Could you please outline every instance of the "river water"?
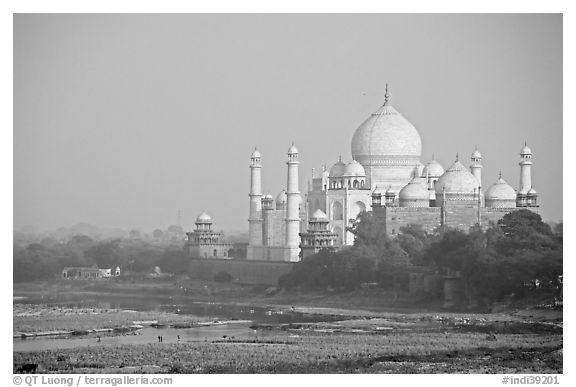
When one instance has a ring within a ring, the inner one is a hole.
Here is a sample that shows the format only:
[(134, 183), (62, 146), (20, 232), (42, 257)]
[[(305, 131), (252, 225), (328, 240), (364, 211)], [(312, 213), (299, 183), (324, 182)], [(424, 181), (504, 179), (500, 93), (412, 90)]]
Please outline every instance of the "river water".
[[(289, 332), (258, 330), (249, 328), (255, 323), (264, 324), (329, 321), (335, 321), (337, 317), (276, 310), (272, 307), (202, 302), (191, 302), (183, 297), (167, 297), (143, 298), (112, 295), (77, 296), (68, 294), (53, 296), (26, 297), (15, 295), (14, 302), (24, 304), (40, 304), (51, 306), (90, 308), (119, 309), (141, 311), (159, 311), (199, 317), (207, 317), (221, 321), (229, 321), (229, 324), (183, 328), (158, 328), (146, 327), (133, 334), (110, 336), (102, 334), (99, 342), (96, 335), (61, 337), (41, 337), (21, 339), (16, 337), (13, 341), (13, 351), (26, 351), (53, 350), (69, 348), (134, 344), (156, 343), (156, 345), (208, 341), (223, 339), (265, 339), (268, 335), (293, 334)], [(162, 336), (162, 343), (158, 343), (158, 336)]]

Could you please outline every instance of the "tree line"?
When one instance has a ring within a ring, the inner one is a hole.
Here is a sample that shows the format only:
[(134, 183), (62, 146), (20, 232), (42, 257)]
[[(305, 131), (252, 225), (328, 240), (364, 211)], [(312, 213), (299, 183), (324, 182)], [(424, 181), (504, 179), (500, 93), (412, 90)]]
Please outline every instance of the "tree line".
[(100, 268), (114, 268), (119, 265), (124, 273), (149, 273), (155, 266), (159, 266), (165, 272), (179, 273), (188, 271), (189, 258), (181, 245), (157, 245), (141, 240), (115, 239), (100, 241), (84, 235), (78, 235), (65, 242), (61, 242), (48, 238), (24, 246), (15, 244), (13, 254), (13, 268), (14, 282), (22, 282), (52, 279), (60, 275), (63, 268), (67, 266), (84, 267), (90, 267), (96, 265)]
[(562, 223), (553, 228), (542, 221), (540, 215), (525, 209), (509, 213), (486, 229), (473, 228), (468, 232), (447, 228), (439, 228), (428, 234), (420, 225), (409, 225), (401, 228), (394, 238), (388, 237), (384, 225), (370, 213), (362, 212), (350, 230), (355, 236), (354, 245), (337, 252), (324, 250), (296, 264), (291, 272), (280, 278), (279, 286), (286, 289), (321, 290), (329, 289), (347, 291), (359, 288), (364, 284), (375, 284), (381, 288), (399, 291), (407, 290), (410, 273), (422, 268), (439, 275), (455, 275), (460, 276), (464, 295), (469, 302), (473, 300), (486, 304), (508, 296), (523, 297), (530, 292), (542, 294), (558, 295), (562, 288), (562, 262), (563, 246)]

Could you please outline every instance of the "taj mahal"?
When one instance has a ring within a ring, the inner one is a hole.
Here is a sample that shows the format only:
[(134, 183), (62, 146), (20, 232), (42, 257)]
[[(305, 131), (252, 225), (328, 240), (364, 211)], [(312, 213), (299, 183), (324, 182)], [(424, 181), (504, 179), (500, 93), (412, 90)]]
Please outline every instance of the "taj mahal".
[[(428, 232), (443, 226), (465, 230), (496, 222), (507, 213), (522, 208), (538, 211), (538, 195), (531, 183), (532, 150), (525, 143), (520, 152), (520, 177), (517, 191), (499, 175), (485, 190), (482, 175), (482, 156), (478, 148), (472, 151), (468, 169), (456, 155), (455, 162), (446, 169), (434, 158), (424, 165), (421, 161), (422, 142), (418, 130), (390, 104), (390, 96), (386, 87), (384, 104), (368, 117), (354, 132), (351, 143), (351, 161), (345, 164), (340, 157), (328, 170), (325, 166), (317, 175), (314, 170), (303, 198), (299, 185), (299, 151), (293, 143), (287, 151), (287, 188), (275, 196), (262, 192), (262, 180), (263, 156), (257, 148), (250, 157), (249, 238), (246, 255), (247, 260), (296, 262), (323, 249), (336, 250), (354, 243), (354, 235), (346, 229), (352, 226), (361, 212), (372, 211), (373, 216), (384, 225), (387, 234), (392, 237), (398, 233), (400, 228), (409, 224), (419, 224)], [(221, 256), (214, 249), (214, 257)]]

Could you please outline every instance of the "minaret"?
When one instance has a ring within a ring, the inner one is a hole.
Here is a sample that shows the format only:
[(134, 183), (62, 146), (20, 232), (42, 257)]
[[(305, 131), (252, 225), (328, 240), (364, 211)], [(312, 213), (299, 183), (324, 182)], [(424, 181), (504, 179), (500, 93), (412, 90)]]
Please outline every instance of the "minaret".
[(482, 186), (481, 172), (482, 170), (482, 156), (476, 147), (475, 149), (471, 156), (471, 162), (470, 169), (471, 173), (475, 176), (478, 181), (478, 185)]
[(520, 153), (521, 161), (519, 162), (520, 168), (520, 183), (518, 192), (517, 197), (517, 207), (524, 207), (528, 205), (527, 200), (527, 196), (529, 192), (532, 187), (531, 178), (531, 168), (532, 164), (533, 164), (531, 160), (532, 156), (532, 152), (525, 142), (525, 144)]
[(300, 229), (299, 206), (300, 200), (298, 168), (299, 163), (298, 158), (298, 149), (292, 144), (288, 151), (288, 159), (287, 164), (288, 168), (287, 181), (287, 192), (286, 222), (285, 261), (299, 261), (299, 247), (300, 241), (299, 235)]
[(263, 223), (261, 207), (262, 192), (261, 183), (261, 171), (262, 167), (261, 162), (261, 154), (256, 148), (255, 149), (251, 156), (250, 173), (251, 171), (251, 182), (249, 198), (250, 198), (249, 229), (249, 244), (247, 250), (247, 259), (262, 259), (262, 251), (261, 247), (263, 243), (263, 232), (262, 225)]
[(531, 167), (533, 163), (531, 162), (532, 154), (531, 149), (525, 144), (520, 153), (521, 159), (519, 163), (520, 167), (520, 183), (519, 192), (525, 194), (532, 188), (531, 179)]

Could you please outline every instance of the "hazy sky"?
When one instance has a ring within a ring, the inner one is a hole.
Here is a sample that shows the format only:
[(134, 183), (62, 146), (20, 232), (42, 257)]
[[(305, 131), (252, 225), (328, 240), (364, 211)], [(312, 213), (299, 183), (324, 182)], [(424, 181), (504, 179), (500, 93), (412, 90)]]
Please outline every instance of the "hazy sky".
[(562, 15), (388, 15), (382, 14), (356, 15), (231, 15), (155, 14), (131, 15), (23, 14), (14, 16), (14, 226), (35, 225), (45, 229), (87, 222), (104, 227), (139, 228), (146, 231), (176, 223), (178, 208), (183, 211), (183, 227), (191, 230), (195, 217), (204, 209), (214, 217), (216, 229), (247, 230), (249, 177), (249, 156), (256, 144), (263, 155), (263, 190), (276, 195), (286, 184), (286, 151), (293, 140), (300, 151), (302, 193), (314, 167), (331, 166), (341, 154), (345, 162), (351, 159), (350, 142), (356, 127), (383, 103), (385, 83), (389, 84), (392, 105), (417, 127), (423, 140), (422, 163), (429, 161), (433, 153), (446, 169), (459, 153), (466, 166), (476, 145), (484, 157), (483, 183), (486, 188), (496, 180), (500, 169), (505, 180), (517, 189), (519, 182), (519, 152), (525, 140), (534, 152), (533, 185), (540, 195), (541, 213), (546, 220), (562, 219)]

